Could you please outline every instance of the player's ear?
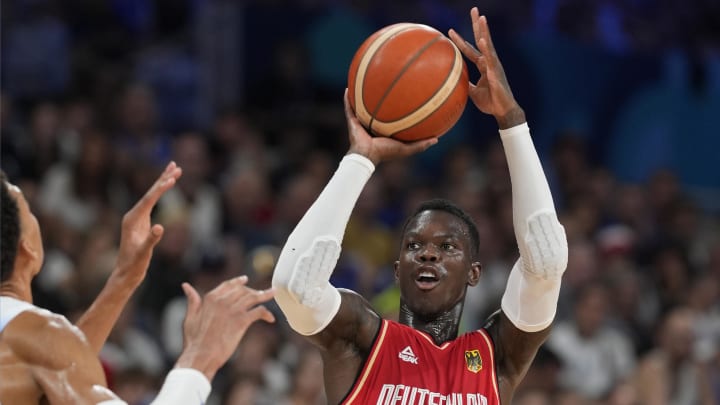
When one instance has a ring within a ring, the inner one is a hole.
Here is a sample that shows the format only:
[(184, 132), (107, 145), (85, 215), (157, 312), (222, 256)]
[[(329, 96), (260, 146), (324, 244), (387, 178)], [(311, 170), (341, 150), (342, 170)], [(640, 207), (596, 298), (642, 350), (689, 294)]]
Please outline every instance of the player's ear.
[(34, 269), (32, 276), (33, 276), (40, 270), (41, 266), (38, 261), (41, 260), (41, 254), (33, 244), (26, 238), (21, 238), (19, 242), (14, 266), (17, 270), (18, 268), (27, 269)]
[(393, 265), (394, 269), (394, 278), (396, 283), (400, 282), (399, 281), (399, 261), (395, 261)]
[(468, 285), (473, 286), (477, 285), (479, 281), (482, 271), (482, 265), (478, 262), (473, 262), (468, 272)]
[(18, 245), (19, 245), (18, 254), (34, 260), (38, 259), (39, 253), (36, 248), (32, 244), (32, 243), (25, 238), (21, 238)]

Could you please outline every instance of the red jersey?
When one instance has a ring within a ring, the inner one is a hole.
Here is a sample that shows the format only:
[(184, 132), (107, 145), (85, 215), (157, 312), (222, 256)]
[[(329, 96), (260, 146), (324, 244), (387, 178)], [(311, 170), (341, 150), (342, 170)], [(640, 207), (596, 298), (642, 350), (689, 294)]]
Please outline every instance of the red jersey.
[(428, 334), (396, 322), (383, 320), (380, 329), (364, 367), (342, 404), (367, 405), (499, 405), (500, 401), (495, 368), (493, 343), (486, 331), (482, 329), (464, 334), (456, 339), (437, 346)]

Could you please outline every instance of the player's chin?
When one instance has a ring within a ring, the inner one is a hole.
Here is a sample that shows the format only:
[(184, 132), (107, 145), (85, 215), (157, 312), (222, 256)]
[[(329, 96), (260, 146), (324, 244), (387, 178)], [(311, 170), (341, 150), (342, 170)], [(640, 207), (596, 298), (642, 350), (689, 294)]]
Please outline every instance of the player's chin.
[(423, 297), (415, 300), (408, 305), (413, 314), (423, 319), (432, 319), (442, 312), (442, 310), (438, 304), (438, 303), (428, 297)]

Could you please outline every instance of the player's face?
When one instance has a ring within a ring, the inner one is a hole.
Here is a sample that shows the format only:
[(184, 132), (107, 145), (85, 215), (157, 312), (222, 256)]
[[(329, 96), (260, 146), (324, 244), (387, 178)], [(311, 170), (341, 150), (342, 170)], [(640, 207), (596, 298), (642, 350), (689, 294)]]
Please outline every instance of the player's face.
[(445, 211), (430, 210), (419, 213), (408, 225), (404, 234), (399, 259), (395, 267), (395, 275), (400, 288), (402, 300), (412, 312), (423, 317), (433, 317), (449, 310), (464, 298), (466, 287), (477, 284), (480, 273), (480, 264), (472, 262), (471, 241), (466, 224), (459, 218)]
[[(10, 194), (17, 201), (21, 232), (20, 237), (20, 243), (26, 243), (32, 254), (28, 257), (30, 261), (33, 275), (37, 273), (41, 268), (44, 256), (41, 233), (37, 219), (31, 211), (28, 203), (24, 195), (18, 187), (12, 184), (7, 183)], [(18, 252), (24, 251), (21, 248)]]

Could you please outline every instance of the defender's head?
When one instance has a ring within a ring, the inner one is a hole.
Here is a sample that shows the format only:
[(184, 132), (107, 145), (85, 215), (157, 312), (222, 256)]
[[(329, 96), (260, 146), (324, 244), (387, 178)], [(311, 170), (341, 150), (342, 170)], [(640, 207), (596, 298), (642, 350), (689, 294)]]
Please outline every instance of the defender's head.
[(0, 247), (1, 253), (0, 281), (5, 282), (23, 272), (22, 276), (29, 276), (28, 281), (39, 272), (44, 258), (44, 254), (38, 221), (29, 209), (28, 203), (19, 188), (8, 181), (4, 171), (0, 170), (1, 214), (1, 219), (0, 223), (2, 243)]

